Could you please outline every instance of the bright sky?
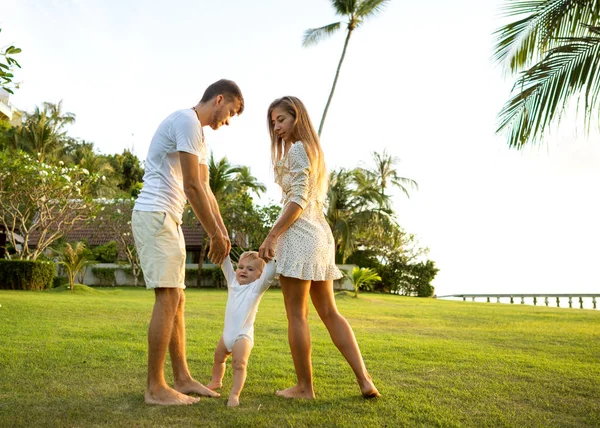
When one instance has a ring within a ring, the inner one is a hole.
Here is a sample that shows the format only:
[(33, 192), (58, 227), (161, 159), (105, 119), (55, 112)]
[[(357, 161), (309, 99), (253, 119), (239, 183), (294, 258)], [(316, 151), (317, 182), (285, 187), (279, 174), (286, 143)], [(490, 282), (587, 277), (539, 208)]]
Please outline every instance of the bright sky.
[[(508, 149), (503, 137), (495, 136), (496, 115), (508, 97), (512, 82), (490, 60), (499, 3), (474, 0), (411, 2), (394, 0), (382, 14), (366, 22), (353, 34), (321, 140), (329, 168), (369, 165), (372, 150), (385, 150), (400, 158), (399, 173), (420, 183), (409, 200), (397, 193), (395, 201), (399, 222), (406, 230), (417, 235), (441, 270), (434, 283), (437, 295), (478, 292), (600, 292), (600, 204), (596, 201), (600, 184), (600, 137), (597, 132), (587, 139), (575, 131), (576, 117), (567, 115), (545, 145), (520, 152)], [(70, 135), (94, 142), (102, 153), (115, 153), (131, 147), (144, 160), (152, 134), (162, 119), (174, 110), (194, 106), (208, 84), (223, 77), (235, 80), (243, 90), (247, 110), (228, 127), (215, 132), (205, 127), (208, 144), (217, 157), (227, 156), (233, 164), (245, 164), (269, 188), (264, 200), (279, 201), (279, 190), (270, 173), (266, 110), (273, 98), (294, 94), (305, 102), (317, 127), (343, 46), (343, 32), (309, 49), (301, 48), (303, 30), (337, 21), (328, 0), (305, 0), (301, 2), (229, 0), (223, 8), (213, 1), (173, 0), (169, 2), (107, 0), (18, 0), (2, 5), (0, 46), (14, 44), (23, 49), (17, 80), (24, 82), (10, 101), (25, 112), (46, 101), (63, 101), (65, 110), (77, 114), (77, 124), (70, 128)]]

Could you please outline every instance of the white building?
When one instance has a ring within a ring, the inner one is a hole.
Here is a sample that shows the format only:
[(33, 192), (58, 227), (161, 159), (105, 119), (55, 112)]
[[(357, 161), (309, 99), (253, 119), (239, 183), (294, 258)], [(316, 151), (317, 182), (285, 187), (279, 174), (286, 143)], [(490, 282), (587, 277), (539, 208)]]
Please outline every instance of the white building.
[(20, 126), (23, 121), (23, 113), (17, 109), (9, 102), (9, 98), (10, 94), (4, 89), (0, 88), (0, 120), (4, 120), (9, 122), (13, 126)]

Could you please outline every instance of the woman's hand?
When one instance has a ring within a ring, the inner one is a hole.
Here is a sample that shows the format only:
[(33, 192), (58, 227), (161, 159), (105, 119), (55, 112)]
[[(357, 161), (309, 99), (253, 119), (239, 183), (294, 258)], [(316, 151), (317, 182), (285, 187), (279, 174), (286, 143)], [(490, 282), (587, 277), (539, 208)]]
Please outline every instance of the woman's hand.
[(267, 261), (271, 261), (275, 255), (275, 246), (277, 242), (277, 238), (269, 235), (262, 244), (259, 249), (259, 257)]

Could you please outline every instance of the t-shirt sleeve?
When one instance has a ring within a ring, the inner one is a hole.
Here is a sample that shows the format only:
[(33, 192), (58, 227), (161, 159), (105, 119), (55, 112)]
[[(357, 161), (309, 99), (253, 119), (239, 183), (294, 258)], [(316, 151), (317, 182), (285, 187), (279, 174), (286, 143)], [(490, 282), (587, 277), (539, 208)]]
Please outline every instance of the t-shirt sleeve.
[(310, 174), (310, 162), (303, 143), (297, 142), (290, 149), (289, 157), (291, 180), (291, 194), (289, 200), (297, 204), (303, 209), (305, 208), (308, 203), (309, 182)]
[(199, 163), (208, 164), (208, 151), (205, 143), (202, 137), (202, 130), (200, 124), (196, 118), (186, 114), (180, 114), (174, 119), (173, 124), (174, 133), (176, 144), (176, 150), (193, 154), (199, 157)]
[(266, 264), (264, 269), (258, 281), (257, 287), (257, 291), (260, 293), (265, 291), (269, 288), (273, 281), (276, 273), (276, 268), (275, 261), (273, 260)]
[(231, 261), (230, 256), (227, 256), (224, 260), (221, 266), (221, 268), (225, 277), (227, 284), (228, 288), (231, 286), (235, 278), (235, 270)]

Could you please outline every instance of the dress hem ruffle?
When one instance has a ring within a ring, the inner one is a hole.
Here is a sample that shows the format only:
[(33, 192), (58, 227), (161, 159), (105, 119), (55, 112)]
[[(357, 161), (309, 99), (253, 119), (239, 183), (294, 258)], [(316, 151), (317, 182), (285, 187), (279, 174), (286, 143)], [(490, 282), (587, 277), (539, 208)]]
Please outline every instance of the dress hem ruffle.
[(307, 280), (320, 281), (341, 279), (344, 276), (335, 264), (319, 265), (312, 263), (303, 263), (295, 261), (286, 262), (285, 260), (277, 259), (277, 274), (283, 275), (287, 277), (295, 278), (303, 280)]

